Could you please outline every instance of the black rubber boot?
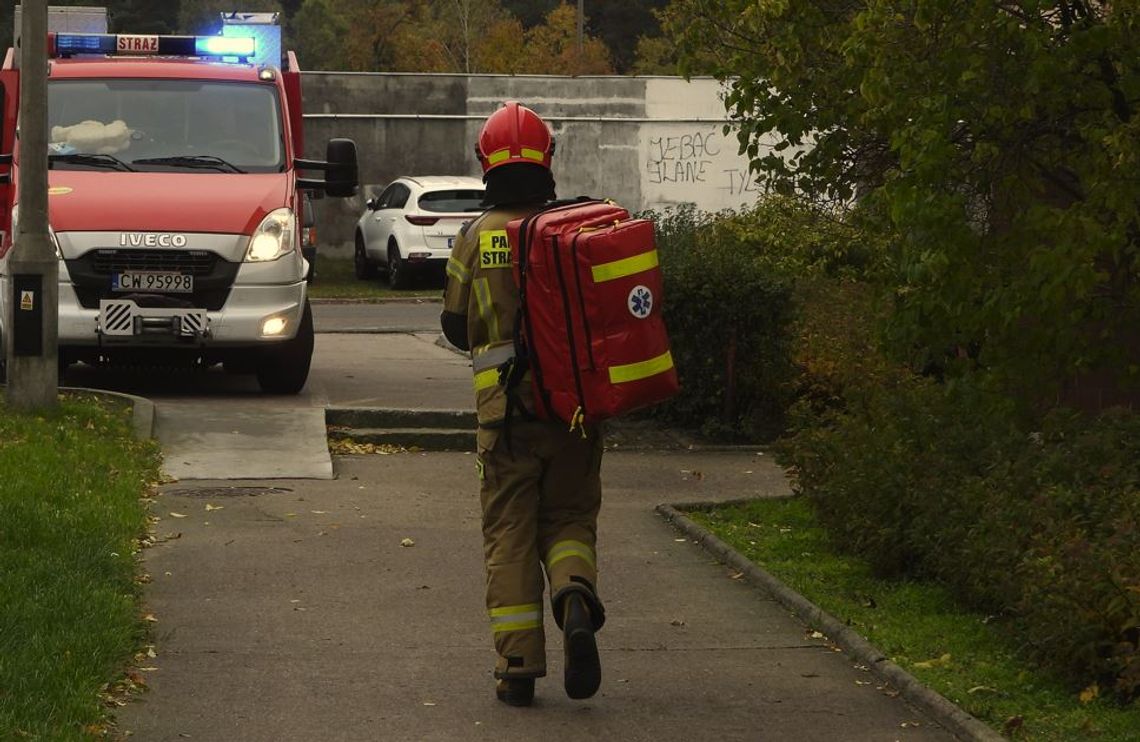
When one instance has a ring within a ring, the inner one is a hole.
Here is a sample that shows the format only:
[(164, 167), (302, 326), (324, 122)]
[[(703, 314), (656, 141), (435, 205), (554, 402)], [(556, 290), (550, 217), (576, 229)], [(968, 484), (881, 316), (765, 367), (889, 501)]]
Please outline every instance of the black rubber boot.
[(496, 690), (496, 698), (510, 706), (523, 707), (530, 706), (533, 701), (535, 689), (535, 680), (531, 678), (522, 678), (520, 679), (501, 679), (497, 681)]
[(595, 637), (595, 628), (585, 601), (581, 595), (572, 593), (565, 598), (563, 623), (565, 662), (564, 684), (567, 695), (573, 699), (584, 699), (592, 697), (598, 690), (601, 680), (601, 667)]

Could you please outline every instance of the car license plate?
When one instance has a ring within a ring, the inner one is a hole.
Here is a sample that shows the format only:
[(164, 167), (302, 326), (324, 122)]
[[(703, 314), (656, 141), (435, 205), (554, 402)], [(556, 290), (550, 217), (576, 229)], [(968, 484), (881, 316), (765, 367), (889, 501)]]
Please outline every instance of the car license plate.
[(122, 292), (132, 291), (174, 293), (193, 293), (193, 276), (174, 272), (149, 272), (133, 271), (113, 274), (112, 279), (112, 290)]

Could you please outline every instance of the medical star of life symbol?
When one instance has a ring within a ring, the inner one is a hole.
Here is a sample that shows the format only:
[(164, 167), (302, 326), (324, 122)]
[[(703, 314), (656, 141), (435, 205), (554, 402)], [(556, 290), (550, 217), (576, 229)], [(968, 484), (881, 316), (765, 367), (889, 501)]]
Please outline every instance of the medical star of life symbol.
[(643, 285), (638, 285), (632, 289), (627, 300), (627, 304), (630, 312), (639, 319), (644, 319), (648, 317), (652, 309), (653, 303), (653, 295), (649, 288)]

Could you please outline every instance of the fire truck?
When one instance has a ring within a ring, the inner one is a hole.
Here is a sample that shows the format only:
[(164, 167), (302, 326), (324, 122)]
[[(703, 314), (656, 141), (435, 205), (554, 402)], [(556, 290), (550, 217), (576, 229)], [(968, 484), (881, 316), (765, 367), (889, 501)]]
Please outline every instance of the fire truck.
[[(298, 394), (307, 380), (314, 340), (302, 244), (304, 204), (310, 195), (353, 196), (357, 185), (356, 146), (350, 139), (329, 139), (324, 161), (301, 159), (303, 144), (300, 70), (293, 52), (275, 60), (258, 60), (256, 37), (53, 33), (48, 39), (49, 224), (59, 263), (59, 350), (61, 369), (70, 364), (225, 367), (227, 371), (255, 374), (264, 393)], [(0, 307), (11, 316), (7, 263), (19, 217), (18, 173), (20, 165), (17, 116), (20, 87), (19, 53), (9, 49), (0, 72)], [(311, 170), (323, 171), (323, 179), (305, 176)]]

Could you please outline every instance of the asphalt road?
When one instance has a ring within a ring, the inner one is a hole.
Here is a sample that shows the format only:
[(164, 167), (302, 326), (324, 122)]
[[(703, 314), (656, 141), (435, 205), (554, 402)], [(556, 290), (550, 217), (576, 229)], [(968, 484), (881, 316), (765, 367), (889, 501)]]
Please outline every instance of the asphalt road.
[(320, 302), (313, 305), (315, 329), (319, 333), (398, 332), (439, 332), (439, 317), (442, 306), (441, 301), (430, 299), (408, 299), (377, 304), (365, 303), (347, 303), (341, 304)]

